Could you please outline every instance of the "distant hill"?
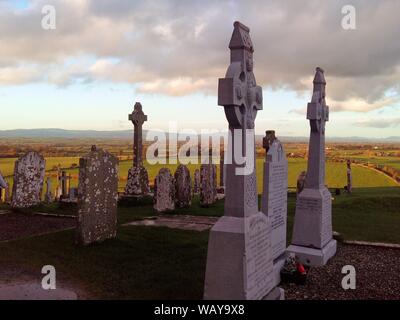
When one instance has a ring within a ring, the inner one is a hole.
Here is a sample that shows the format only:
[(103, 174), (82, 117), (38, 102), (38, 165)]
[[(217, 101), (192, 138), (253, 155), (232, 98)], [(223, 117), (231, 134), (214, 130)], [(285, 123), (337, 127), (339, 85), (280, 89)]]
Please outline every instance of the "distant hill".
[[(4, 130), (0, 130), (0, 138), (53, 138), (76, 139), (84, 139), (88, 138), (99, 139), (131, 139), (133, 135), (133, 130), (106, 131), (88, 130), (69, 130), (54, 128), (44, 129), (26, 129)], [(358, 143), (367, 142), (374, 143), (372, 142), (381, 143), (400, 143), (400, 136), (393, 136), (385, 138), (346, 137), (331, 137), (327, 136), (327, 142), (349, 142)], [(302, 136), (278, 136), (279, 139), (284, 142), (295, 142), (304, 143), (308, 142), (309, 138), (308, 136), (300, 137)], [(256, 141), (258, 142), (262, 141), (262, 135), (256, 135)], [(146, 135), (147, 131), (143, 130), (143, 134)]]

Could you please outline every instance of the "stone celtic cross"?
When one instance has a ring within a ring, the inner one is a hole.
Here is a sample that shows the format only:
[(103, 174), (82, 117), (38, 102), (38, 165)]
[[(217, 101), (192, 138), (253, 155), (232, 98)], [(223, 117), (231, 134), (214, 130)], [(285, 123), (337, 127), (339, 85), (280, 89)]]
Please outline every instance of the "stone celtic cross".
[(313, 82), (313, 93), (311, 102), (307, 105), (307, 118), (309, 121), (311, 130), (310, 135), (307, 176), (304, 187), (317, 189), (324, 186), (325, 182), (325, 124), (329, 119), (329, 108), (326, 104), (325, 99), (325, 89), (326, 83), (323, 70), (317, 66), (315, 76)]
[(142, 166), (142, 127), (144, 122), (147, 121), (147, 115), (143, 114), (142, 105), (137, 101), (134, 106), (134, 110), (129, 116), (129, 120), (131, 120), (134, 126), (134, 137), (133, 146), (134, 144), (133, 151), (133, 166), (138, 167)]
[[(229, 44), (230, 52), (230, 63), (224, 79), (219, 79), (218, 96), (218, 105), (224, 106), (225, 114), (229, 124), (229, 140), (227, 154), (227, 158), (231, 164), (226, 164), (226, 173), (225, 182), (226, 186), (225, 213), (234, 216), (244, 216), (257, 211), (257, 195), (255, 170), (245, 175), (238, 175), (236, 169), (244, 167), (244, 164), (235, 159), (235, 148), (241, 149), (242, 156), (253, 161), (252, 167), (255, 168), (254, 127), (255, 118), (258, 110), (262, 110), (262, 90), (260, 86), (257, 86), (253, 70), (253, 56), (254, 48), (249, 33), (249, 28), (239, 22), (234, 22), (234, 30)], [(238, 136), (238, 130), (242, 132)]]

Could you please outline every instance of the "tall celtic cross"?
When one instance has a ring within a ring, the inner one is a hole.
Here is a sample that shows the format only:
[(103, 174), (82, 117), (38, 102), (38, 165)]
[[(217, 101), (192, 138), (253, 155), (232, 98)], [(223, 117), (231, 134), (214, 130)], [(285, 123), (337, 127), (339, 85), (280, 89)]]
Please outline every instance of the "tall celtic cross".
[(133, 153), (133, 166), (138, 167), (142, 166), (142, 127), (144, 122), (147, 121), (147, 115), (143, 114), (142, 105), (137, 101), (134, 106), (134, 110), (129, 116), (129, 120), (131, 120), (134, 126), (134, 130)]
[(308, 156), (308, 165), (307, 174), (305, 182), (305, 188), (317, 189), (325, 187), (325, 125), (326, 121), (329, 121), (329, 108), (326, 104), (325, 99), (325, 91), (326, 83), (323, 70), (317, 66), (315, 76), (313, 82), (313, 93), (311, 102), (307, 105), (307, 118), (310, 123), (310, 136)]
[[(262, 90), (260, 86), (257, 86), (253, 70), (253, 55), (254, 49), (249, 33), (249, 28), (237, 21), (234, 24), (234, 30), (229, 44), (230, 52), (230, 64), (226, 73), (225, 78), (219, 79), (218, 94), (218, 105), (224, 106), (225, 113), (229, 126), (229, 138), (227, 154), (226, 175), (225, 182), (226, 186), (225, 209), (225, 215), (235, 216), (240, 217), (247, 216), (254, 212), (257, 212), (257, 197), (255, 167), (254, 124), (258, 109), (262, 111)], [(251, 162), (252, 171), (247, 172), (237, 169), (242, 169), (250, 163), (243, 163), (241, 157)]]

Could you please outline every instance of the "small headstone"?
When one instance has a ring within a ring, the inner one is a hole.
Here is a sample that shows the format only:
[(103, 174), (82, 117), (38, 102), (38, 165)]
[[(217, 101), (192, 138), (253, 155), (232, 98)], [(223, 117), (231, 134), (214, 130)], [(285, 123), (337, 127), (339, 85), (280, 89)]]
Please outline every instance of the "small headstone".
[(147, 170), (143, 167), (142, 154), (143, 147), (142, 142), (142, 127), (145, 121), (147, 121), (147, 115), (145, 115), (142, 109), (142, 105), (137, 101), (134, 106), (134, 110), (129, 116), (129, 120), (131, 120), (134, 126), (133, 161), (133, 166), (129, 169), (127, 182), (124, 194), (128, 196), (133, 196), (145, 195), (150, 192), (148, 175)]
[(175, 209), (175, 187), (174, 178), (171, 174), (170, 170), (167, 168), (161, 168), (158, 174), (155, 179), (154, 192), (154, 208), (158, 213), (164, 212), (171, 211)]
[(118, 159), (109, 153), (100, 149), (93, 149), (87, 156), (80, 159), (79, 181), (78, 216), (78, 223), (76, 240), (78, 244), (87, 245), (94, 242), (100, 242), (107, 239), (116, 237), (117, 229), (117, 212), (118, 190)]
[(5, 202), (5, 192), (8, 187), (8, 184), (7, 184), (0, 171), (0, 202)]
[(307, 118), (310, 123), (310, 136), (307, 173), (303, 190), (297, 195), (296, 207), (292, 240), (292, 245), (288, 247), (288, 251), (295, 254), (301, 263), (314, 266), (325, 265), (330, 258), (335, 255), (337, 244), (333, 238), (332, 225), (332, 197), (330, 192), (325, 185), (325, 124), (329, 119), (329, 109), (325, 101), (325, 89), (326, 83), (323, 70), (317, 67), (313, 85), (313, 93), (311, 102), (307, 105)]
[(352, 192), (352, 176), (351, 165), (351, 161), (349, 160), (347, 160), (347, 192), (350, 193)]
[(46, 181), (46, 185), (45, 202), (48, 203), (52, 203), (53, 201), (52, 189), (51, 182), (51, 178), (49, 177), (47, 177)]
[(71, 188), (70, 191), (69, 196), (69, 200), (71, 201), (75, 201), (77, 197), (77, 193), (78, 193), (76, 188)]
[(175, 200), (177, 208), (188, 207), (191, 205), (192, 193), (190, 172), (186, 165), (180, 164), (177, 169), (174, 175), (175, 183)]
[(216, 172), (217, 168), (215, 164), (210, 163), (208, 164), (202, 164), (200, 170), (200, 206), (207, 207), (215, 203), (217, 199), (217, 181)]
[(262, 201), (261, 210), (268, 218), (271, 225), (271, 238), (272, 254), (274, 262), (273, 270), (275, 285), (280, 284), (280, 273), (285, 263), (286, 257), (286, 237), (287, 215), (287, 200), (288, 178), (288, 163), (282, 143), (275, 137), (275, 131), (266, 131), (266, 135), (263, 140), (263, 146), (266, 151), (266, 156), (264, 164), (264, 172)]
[(29, 152), (21, 157), (15, 162), (14, 173), (14, 179), (11, 205), (15, 208), (24, 208), (34, 206), (40, 203), (44, 180), (45, 170), (45, 160), (41, 155), (36, 152)]
[(306, 177), (306, 171), (302, 171), (299, 175), (297, 179), (296, 193), (298, 194), (303, 190)]
[(200, 170), (198, 169), (196, 169), (194, 173), (194, 179), (193, 188), (193, 192), (194, 194), (198, 194), (200, 191)]

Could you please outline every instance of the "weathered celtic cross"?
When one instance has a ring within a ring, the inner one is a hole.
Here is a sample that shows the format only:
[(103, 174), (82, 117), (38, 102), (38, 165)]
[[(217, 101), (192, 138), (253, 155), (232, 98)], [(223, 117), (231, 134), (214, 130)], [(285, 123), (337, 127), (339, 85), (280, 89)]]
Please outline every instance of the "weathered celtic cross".
[(144, 122), (147, 121), (147, 115), (144, 114), (142, 110), (142, 105), (137, 101), (134, 106), (134, 110), (129, 116), (129, 120), (131, 120), (134, 126), (134, 138), (133, 145), (134, 143), (133, 152), (133, 166), (138, 167), (142, 166), (142, 127)]

